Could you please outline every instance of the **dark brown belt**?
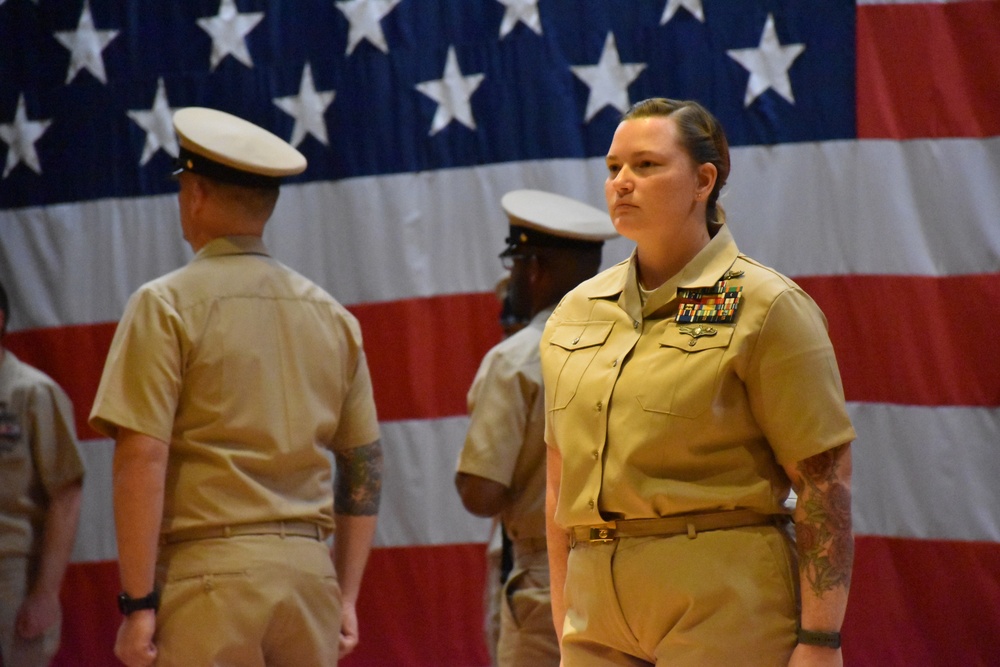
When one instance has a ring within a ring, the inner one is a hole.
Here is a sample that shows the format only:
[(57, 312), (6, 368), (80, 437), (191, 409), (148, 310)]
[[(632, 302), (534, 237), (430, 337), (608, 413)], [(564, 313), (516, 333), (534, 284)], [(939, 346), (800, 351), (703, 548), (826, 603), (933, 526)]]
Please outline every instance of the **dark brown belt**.
[(316, 523), (304, 521), (275, 521), (271, 522), (246, 523), (223, 526), (194, 527), (176, 530), (161, 535), (161, 544), (169, 544), (187, 541), (253, 535), (278, 535), (282, 537), (308, 537), (323, 541), (326, 536), (326, 531)]
[(570, 548), (579, 543), (607, 543), (621, 537), (632, 537), (669, 536), (685, 534), (692, 539), (700, 532), (757, 525), (776, 524), (789, 519), (785, 514), (764, 514), (749, 510), (730, 510), (717, 512), (644, 519), (619, 520), (593, 526), (575, 526), (570, 532)]

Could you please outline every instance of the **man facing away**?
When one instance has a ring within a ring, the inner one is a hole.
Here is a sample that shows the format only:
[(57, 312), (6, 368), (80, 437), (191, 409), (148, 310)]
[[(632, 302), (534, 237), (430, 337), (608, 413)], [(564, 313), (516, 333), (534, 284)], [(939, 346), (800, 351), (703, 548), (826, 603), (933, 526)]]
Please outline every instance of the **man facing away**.
[(499, 516), (512, 545), (514, 565), (502, 591), (500, 637), (496, 653), (499, 667), (559, 665), (559, 646), (551, 616), (544, 510), (545, 480), (544, 395), (541, 385), (539, 345), (544, 324), (561, 297), (576, 285), (596, 274), (600, 267), (603, 241), (617, 235), (607, 213), (578, 201), (552, 193), (535, 190), (517, 190), (506, 194), (500, 202), (508, 217), (510, 233), (501, 258), (510, 272), (507, 295), (514, 316), (531, 321), (526, 327), (497, 344), (484, 358), (468, 395), (470, 425), (458, 463), (455, 485), (467, 510), (481, 517)]
[[(113, 340), (91, 415), (93, 428), (115, 439), (113, 497), (122, 589), (118, 604), (124, 616), (114, 651), (126, 665), (333, 665), (359, 642), (355, 604), (374, 533), (380, 495), (382, 456), (370, 378), (357, 320), (324, 290), (272, 258), (260, 238), (278, 197), (280, 177), (303, 172), (306, 158), (280, 138), (237, 117), (213, 109), (189, 108), (177, 111), (173, 120), (181, 148), (177, 171), (181, 228), (195, 255), (189, 264), (141, 287), (130, 299)], [(336, 462), (336, 480), (325, 452), (330, 450)], [(336, 528), (332, 551), (324, 540)]]
[(60, 591), (63, 578), (74, 544), (80, 511), (84, 470), (77, 444), (72, 405), (63, 390), (47, 375), (23, 362), (3, 346), (9, 310), (8, 294), (0, 283), (0, 664), (9, 667), (43, 667), (49, 663), (59, 647), (61, 624)]

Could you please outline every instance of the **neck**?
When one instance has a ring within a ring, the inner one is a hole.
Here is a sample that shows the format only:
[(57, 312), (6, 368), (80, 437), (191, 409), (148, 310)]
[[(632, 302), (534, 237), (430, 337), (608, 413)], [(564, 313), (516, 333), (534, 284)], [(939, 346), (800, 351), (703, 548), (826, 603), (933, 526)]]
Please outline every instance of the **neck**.
[(650, 290), (657, 288), (679, 273), (711, 240), (706, 227), (702, 227), (699, 233), (683, 236), (679, 235), (667, 242), (660, 241), (655, 243), (637, 244), (637, 266), (640, 283), (645, 289)]

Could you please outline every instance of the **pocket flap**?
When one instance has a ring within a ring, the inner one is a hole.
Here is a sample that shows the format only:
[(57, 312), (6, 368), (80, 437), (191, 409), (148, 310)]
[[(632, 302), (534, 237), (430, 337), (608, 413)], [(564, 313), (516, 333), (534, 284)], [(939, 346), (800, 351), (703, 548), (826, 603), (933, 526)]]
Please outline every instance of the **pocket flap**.
[(715, 324), (683, 324), (672, 323), (663, 334), (659, 341), (660, 345), (692, 352), (708, 349), (727, 347), (732, 339), (734, 327)]
[(609, 335), (613, 325), (613, 322), (586, 322), (582, 323), (568, 323), (558, 325), (550, 338), (550, 343), (571, 351), (603, 344)]

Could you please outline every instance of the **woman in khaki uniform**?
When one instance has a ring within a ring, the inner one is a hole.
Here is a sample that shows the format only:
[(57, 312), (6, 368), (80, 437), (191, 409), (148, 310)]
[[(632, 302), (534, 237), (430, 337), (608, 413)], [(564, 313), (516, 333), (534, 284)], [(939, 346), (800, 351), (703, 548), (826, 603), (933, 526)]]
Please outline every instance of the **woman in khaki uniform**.
[[(791, 280), (739, 253), (717, 199), (729, 173), (728, 143), (719, 122), (699, 104), (654, 98), (634, 105), (619, 124), (607, 157), (606, 199), (616, 229), (637, 244), (632, 257), (568, 293), (548, 322), (541, 344), (548, 453), (547, 515), (554, 621), (561, 634), (563, 665), (719, 665), (842, 664), (839, 632), (847, 600), (853, 549), (850, 518), (850, 443), (854, 438), (825, 318), (811, 299)], [(784, 502), (793, 486), (799, 498), (794, 515), (799, 545), (790, 541)]]

